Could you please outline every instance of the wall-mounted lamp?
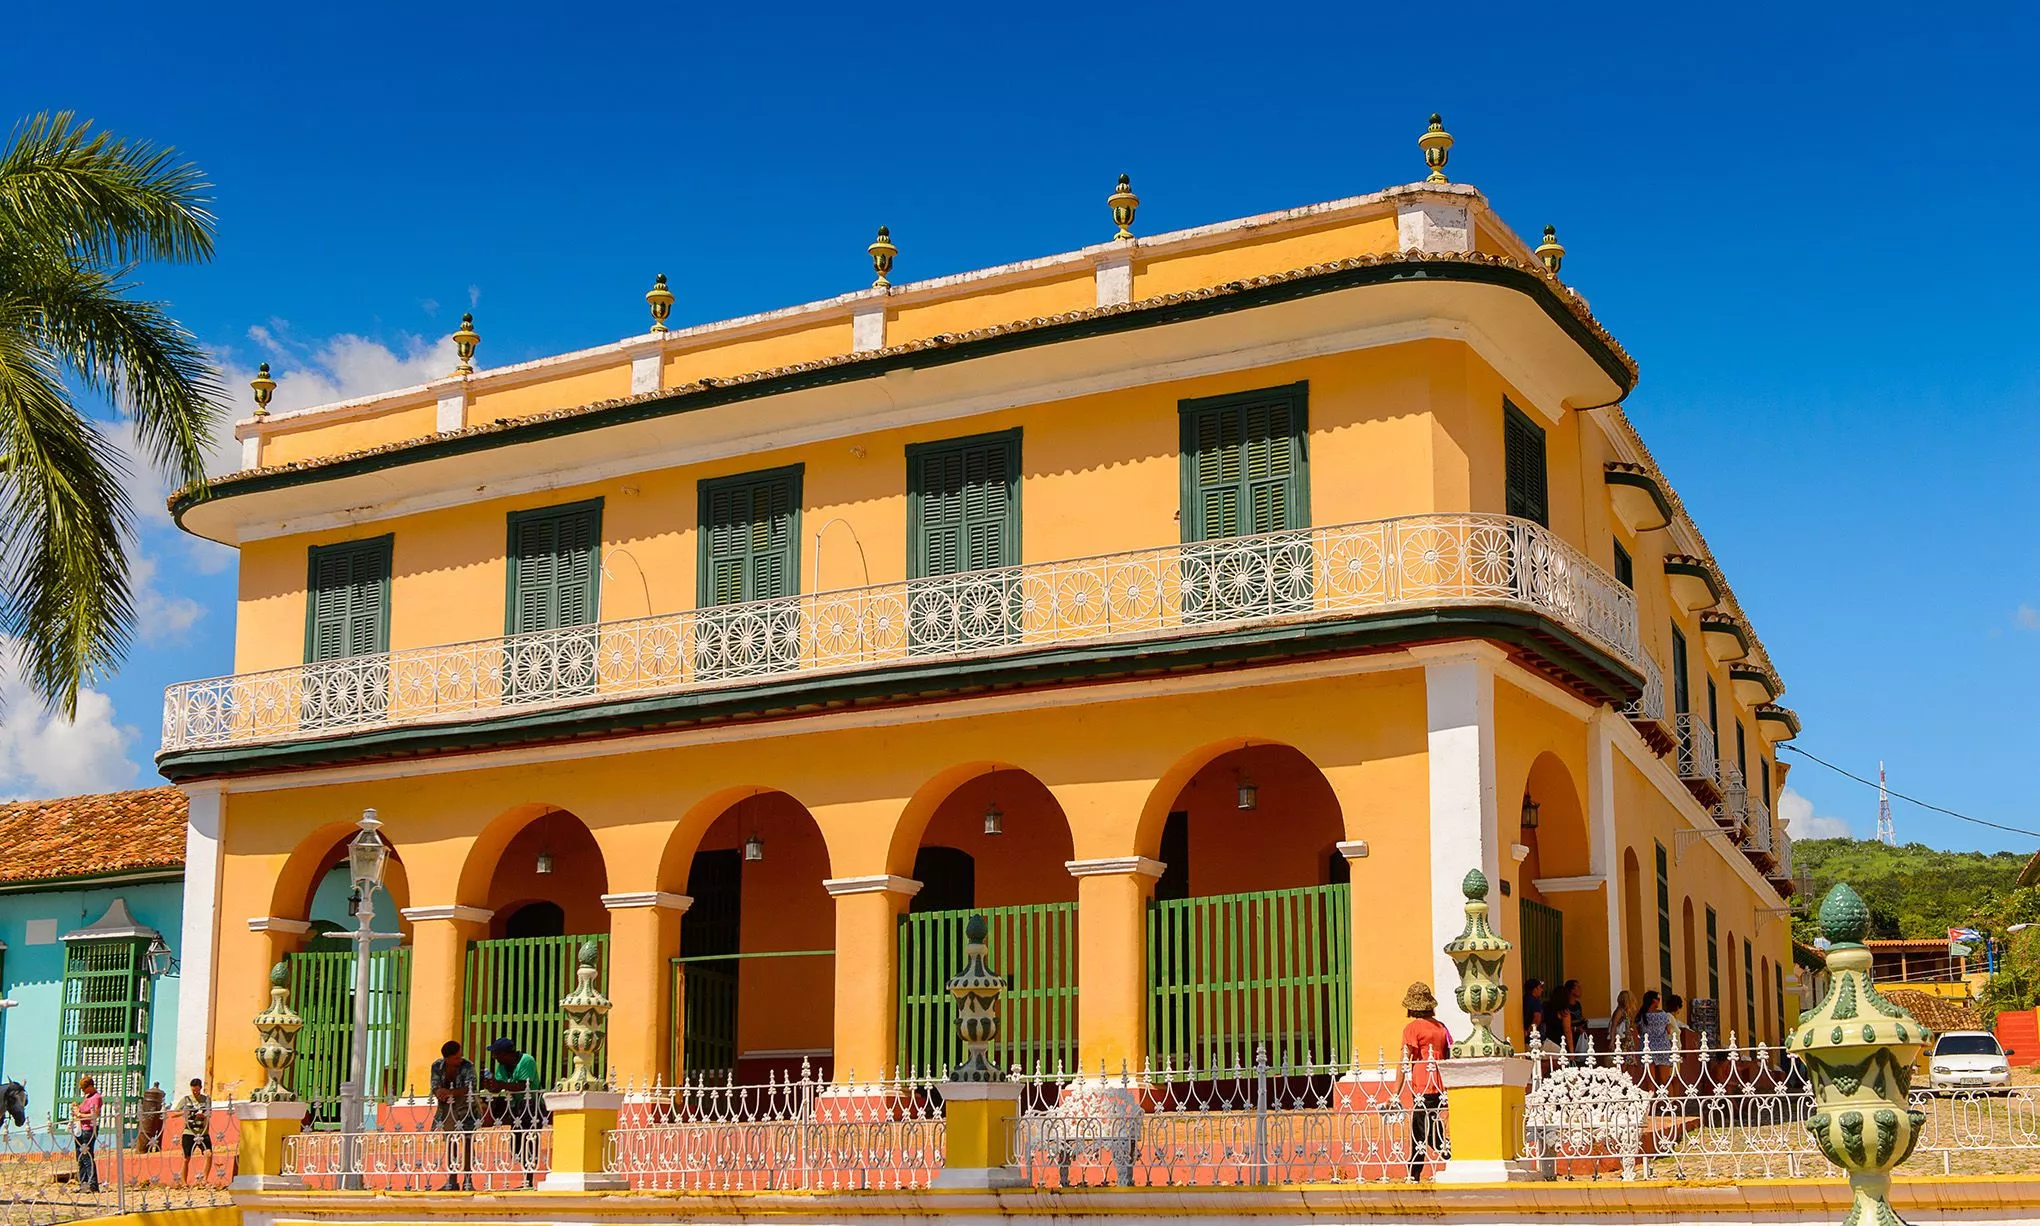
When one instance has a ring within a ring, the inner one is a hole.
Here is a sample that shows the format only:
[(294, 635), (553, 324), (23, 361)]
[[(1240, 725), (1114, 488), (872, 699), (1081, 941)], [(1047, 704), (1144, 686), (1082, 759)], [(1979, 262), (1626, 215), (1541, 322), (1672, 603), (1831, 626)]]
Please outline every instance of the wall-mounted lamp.
[(989, 804), (983, 815), (983, 833), (988, 836), (997, 836), (1003, 834), (1003, 812), (995, 801)]
[(540, 875), (551, 875), (554, 871), (554, 858), (549, 850), (542, 850), (537, 853), (535, 865), (535, 872)]
[(763, 861), (765, 857), (765, 850), (764, 841), (760, 835), (753, 833), (746, 838), (743, 847), (743, 859), (748, 862), (756, 862)]
[(1240, 771), (1237, 780), (1237, 808), (1241, 811), (1253, 811), (1258, 809), (1258, 788), (1244, 771)]
[(1522, 805), (1520, 826), (1526, 830), (1533, 830), (1538, 828), (1540, 819), (1540, 805), (1532, 799), (1526, 795)]
[(176, 972), (178, 968), (178, 961), (159, 932), (153, 936), (150, 945), (145, 954), (148, 973), (153, 976), (165, 976)]

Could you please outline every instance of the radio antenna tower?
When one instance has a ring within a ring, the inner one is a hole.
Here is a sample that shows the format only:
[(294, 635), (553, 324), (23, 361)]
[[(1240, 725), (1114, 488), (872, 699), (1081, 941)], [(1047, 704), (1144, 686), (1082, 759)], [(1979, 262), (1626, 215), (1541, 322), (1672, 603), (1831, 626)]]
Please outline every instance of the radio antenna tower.
[(1876, 840), (1886, 845), (1895, 845), (1895, 836), (1888, 791), (1886, 787), (1884, 762), (1879, 762), (1879, 803), (1876, 833)]

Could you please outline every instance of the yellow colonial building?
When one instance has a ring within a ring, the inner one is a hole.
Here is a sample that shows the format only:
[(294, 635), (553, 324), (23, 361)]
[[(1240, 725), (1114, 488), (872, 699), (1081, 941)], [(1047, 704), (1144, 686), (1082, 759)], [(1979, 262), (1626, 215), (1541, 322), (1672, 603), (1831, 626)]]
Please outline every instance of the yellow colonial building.
[(443, 1041), (513, 1035), (559, 1076), (559, 1006), (579, 943), (597, 937), (611, 1013), (608, 1071), (636, 1082), (818, 1068), (842, 1075), (942, 1068), (957, 1052), (941, 983), (959, 967), (965, 916), (989, 916), (993, 966), (1011, 978), (1000, 1063), (1118, 1070), (1265, 1049), (1322, 1058), (1394, 1049), (1411, 980), (1440, 984), (1443, 1020), (1464, 1034), (1442, 945), (1463, 927), (1462, 877), (1482, 868), (1511, 957), (1511, 1037), (1523, 978), (1580, 979), (1589, 1017), (1605, 1018), (1617, 991), (1666, 988), (1705, 1002), (1743, 1042), (1780, 1041), (1788, 992), (1790, 851), (1770, 805), (1786, 774), (1772, 747), (1798, 730), (1775, 671), (1702, 537), (1622, 410), (1637, 366), (1563, 279), (1556, 237), (1529, 245), (1472, 189), (1436, 177), (1412, 186), (923, 281), (890, 283), (894, 240), (880, 232), (873, 287), (764, 314), (669, 330), (663, 277), (645, 330), (610, 345), (503, 368), (472, 367), (480, 326), (461, 329), (462, 369), (428, 386), (240, 422), (244, 469), (172, 500), (183, 529), (240, 550), (235, 673), (168, 692), (160, 768), (191, 796), (181, 1074), (255, 1084), (249, 1020), (283, 959), (305, 1016), (299, 1090), (331, 1094), (346, 1054), (345, 843), (364, 808), (378, 809), (395, 857), (378, 920), (402, 941), (376, 957), (372, 1089), (420, 1086)]

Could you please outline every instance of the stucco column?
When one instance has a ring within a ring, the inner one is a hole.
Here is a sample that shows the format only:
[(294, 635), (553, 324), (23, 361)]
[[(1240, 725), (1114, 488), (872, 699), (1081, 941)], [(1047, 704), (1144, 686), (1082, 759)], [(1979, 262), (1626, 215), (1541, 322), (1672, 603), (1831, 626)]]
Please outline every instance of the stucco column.
[(215, 1080), (207, 1041), (214, 1030), (220, 889), (225, 792), (220, 784), (215, 782), (184, 785), (188, 813), (179, 959), (178, 1016), (175, 1069), (176, 1085), (186, 1085), (192, 1077), (203, 1077), (210, 1086)]
[(622, 1083), (677, 1082), (681, 1069), (670, 1069), (671, 1038), (680, 1019), (674, 1015), (671, 959), (679, 950), (681, 917), (693, 901), (689, 896), (656, 891), (604, 894), (601, 899), (610, 913), (610, 959), (607, 1068)]
[[(1434, 988), (1445, 989), (1457, 983), (1457, 972), (1442, 947), (1459, 934), (1466, 921), (1461, 883), (1470, 869), (1480, 868), (1491, 882), (1501, 880), (1495, 773), (1496, 738), (1493, 670), (1507, 658), (1500, 649), (1484, 644), (1453, 644), (1412, 650), (1412, 654), (1424, 661), (1427, 709), (1430, 859), (1431, 964)], [(1447, 990), (1439, 990), (1438, 1018), (1456, 1036), (1467, 1034), (1472, 1022)]]
[(1078, 1015), (1079, 1061), (1084, 1073), (1094, 1075), (1101, 1068), (1114, 1077), (1124, 1069), (1140, 1071), (1146, 1058), (1147, 980), (1144, 958), (1148, 901), (1165, 865), (1145, 856), (1066, 861), (1066, 867), (1077, 879), (1080, 922), (1078, 929)]
[(1608, 981), (1612, 995), (1627, 985), (1624, 942), (1623, 891), (1619, 874), (1621, 867), (1618, 856), (1614, 796), (1614, 750), (1611, 727), (1623, 718), (1604, 706), (1590, 724), (1587, 751), (1587, 823), (1590, 840), (1590, 872), (1605, 881), (1604, 903), (1607, 920)]
[(838, 1082), (853, 1078), (868, 1082), (884, 1077), (897, 1064), (897, 933), (899, 918), (922, 884), (908, 877), (877, 875), (826, 879), (823, 884), (835, 901), (836, 913), (833, 1075)]
[[(466, 1043), (463, 993), (466, 955), (470, 942), (482, 938), (494, 913), (488, 909), (452, 904), (404, 908), (400, 915), (413, 926), (407, 1065), (407, 1084), (421, 1092), (429, 1083), (430, 1063), (439, 1057), (441, 1044), (452, 1038)], [(467, 1057), (479, 1061), (482, 1053), (468, 1050)]]

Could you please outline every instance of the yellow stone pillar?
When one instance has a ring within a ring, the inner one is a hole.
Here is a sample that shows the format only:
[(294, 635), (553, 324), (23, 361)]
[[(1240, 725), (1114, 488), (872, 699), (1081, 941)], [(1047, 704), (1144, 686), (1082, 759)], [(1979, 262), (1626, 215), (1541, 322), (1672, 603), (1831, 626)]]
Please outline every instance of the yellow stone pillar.
[[(407, 1076), (409, 1086), (421, 1093), (429, 1083), (430, 1065), (439, 1058), (441, 1045), (450, 1039), (466, 1042), (463, 992), (466, 976), (466, 956), (469, 943), (485, 936), (493, 911), (454, 903), (404, 908), (401, 916), (413, 925), (409, 1002)], [(479, 1064), (484, 1053), (468, 1050), (465, 1055)]]
[(301, 1189), (304, 1185), (301, 1177), (283, 1175), (286, 1140), (298, 1134), (308, 1111), (308, 1104), (301, 1101), (256, 1102), (243, 1100), (232, 1105), (239, 1135), (236, 1172), (230, 1187), (237, 1191), (267, 1191)]
[(1003, 1082), (949, 1082), (942, 1085), (945, 1124), (945, 1152), (943, 1169), (935, 1175), (931, 1186), (938, 1188), (990, 1188), (1023, 1186), (1028, 1180), (1013, 1164), (1013, 1128), (1018, 1116), (1019, 1084)]
[(854, 1079), (868, 1082), (883, 1078), (897, 1064), (897, 933), (899, 917), (922, 883), (909, 878), (883, 874), (827, 879), (823, 883), (836, 904), (836, 956), (833, 1055), (833, 1079), (838, 1082)]
[(1080, 1064), (1085, 1075), (1095, 1075), (1101, 1068), (1109, 1075), (1142, 1069), (1146, 1055), (1147, 983), (1145, 960), (1147, 907), (1155, 882), (1166, 866), (1148, 857), (1129, 856), (1067, 861), (1067, 870), (1078, 879), (1078, 904), (1081, 921), (1078, 927), (1078, 1027)]
[(619, 1084), (677, 1083), (683, 1070), (671, 1067), (672, 1036), (681, 1019), (673, 1014), (672, 959), (679, 951), (681, 917), (693, 900), (689, 896), (657, 891), (603, 894), (603, 901), (610, 913), (610, 960), (607, 1069)]
[(616, 1129), (623, 1097), (622, 1093), (609, 1091), (547, 1092), (543, 1097), (551, 1115), (552, 1143), (549, 1170), (536, 1184), (540, 1190), (573, 1191), (606, 1191), (627, 1189), (626, 1177), (605, 1171), (608, 1134)]
[(1519, 1157), (1525, 1099), (1530, 1075), (1530, 1061), (1520, 1057), (1452, 1058), (1438, 1062), (1449, 1100), (1451, 1156), (1436, 1178), (1441, 1183), (1497, 1183), (1509, 1180), (1509, 1165)]

